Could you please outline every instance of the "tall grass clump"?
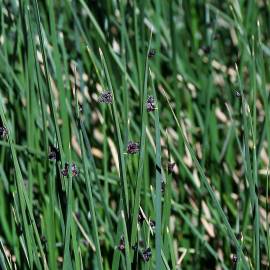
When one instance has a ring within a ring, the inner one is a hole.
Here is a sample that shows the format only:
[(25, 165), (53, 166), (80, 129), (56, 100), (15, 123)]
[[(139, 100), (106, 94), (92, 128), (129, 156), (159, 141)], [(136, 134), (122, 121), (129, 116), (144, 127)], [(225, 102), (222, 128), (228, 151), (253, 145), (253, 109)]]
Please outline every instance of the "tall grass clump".
[(103, 1), (67, 0), (0, 0), (0, 248), (0, 269), (96, 269), (100, 270), (135, 269), (177, 270), (184, 269), (234, 269), (252, 270), (269, 269), (270, 250), (269, 231), (269, 199), (270, 109), (269, 105), (270, 77), (270, 24), (270, 4), (266, 1), (242, 1), (120, 0)]

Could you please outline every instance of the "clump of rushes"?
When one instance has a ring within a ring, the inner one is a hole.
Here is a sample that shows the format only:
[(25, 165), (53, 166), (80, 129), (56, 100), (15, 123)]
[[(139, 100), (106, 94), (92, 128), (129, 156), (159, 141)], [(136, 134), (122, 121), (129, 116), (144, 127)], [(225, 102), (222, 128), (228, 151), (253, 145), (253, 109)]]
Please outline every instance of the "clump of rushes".
[(98, 101), (100, 103), (111, 104), (113, 100), (112, 92), (110, 91), (106, 91), (104, 92), (99, 96)]
[(146, 103), (147, 112), (153, 112), (155, 109), (155, 101), (153, 96), (148, 96)]
[(134, 142), (130, 141), (129, 140), (127, 147), (127, 153), (130, 154), (135, 154), (139, 152), (140, 151), (140, 147), (139, 143)]
[(59, 149), (53, 146), (49, 147), (51, 148), (50, 151), (48, 158), (51, 160), (54, 160), (59, 161), (60, 159), (60, 153)]
[(150, 247), (146, 248), (146, 249), (142, 251), (141, 256), (142, 256), (142, 260), (145, 262), (148, 262), (152, 256), (151, 248)]
[(122, 235), (119, 242), (118, 249), (119, 251), (124, 252), (125, 248), (125, 243), (124, 236)]
[(148, 52), (148, 57), (151, 58), (153, 58), (155, 56), (156, 52), (156, 50), (154, 49), (150, 49), (149, 54)]
[(63, 177), (67, 177), (68, 175), (69, 168), (69, 164), (66, 162), (63, 169), (62, 168), (61, 173)]
[(8, 133), (8, 131), (6, 127), (2, 126), (1, 128), (0, 126), (0, 136), (3, 140), (4, 139), (7, 137)]
[(169, 162), (168, 165), (168, 171), (170, 174), (174, 172), (173, 171), (175, 166), (175, 162)]
[(75, 177), (79, 175), (79, 171), (75, 163), (72, 163), (71, 168), (72, 176)]

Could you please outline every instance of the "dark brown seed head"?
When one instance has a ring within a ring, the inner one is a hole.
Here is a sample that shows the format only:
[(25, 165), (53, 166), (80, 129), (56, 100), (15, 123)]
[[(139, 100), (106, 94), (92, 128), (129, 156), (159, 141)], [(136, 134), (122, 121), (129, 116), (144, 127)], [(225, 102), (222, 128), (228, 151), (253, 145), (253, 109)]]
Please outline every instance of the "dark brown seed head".
[(209, 54), (211, 51), (211, 50), (210, 46), (203, 45), (201, 49), (202, 49), (205, 54)]
[(4, 139), (5, 138), (7, 137), (8, 133), (8, 132), (7, 128), (2, 126), (1, 128), (0, 126), (0, 138)]
[(232, 262), (235, 264), (237, 262), (238, 258), (236, 254), (233, 254), (232, 257)]
[(51, 146), (50, 152), (48, 157), (50, 160), (54, 160), (59, 161), (60, 159), (60, 153), (59, 149), (53, 146)]
[(147, 112), (153, 112), (155, 109), (155, 101), (153, 96), (149, 96), (147, 99), (146, 104)]
[(119, 251), (124, 252), (125, 248), (125, 243), (124, 236), (121, 236), (119, 243), (118, 248)]
[(69, 168), (69, 164), (67, 163), (65, 163), (64, 167), (61, 171), (62, 176), (67, 177), (68, 175)]
[(113, 96), (111, 91), (106, 91), (104, 92), (99, 96), (98, 101), (100, 103), (111, 104), (113, 100)]
[(139, 152), (140, 151), (140, 147), (139, 143), (134, 142), (130, 141), (128, 143), (127, 149), (127, 153), (130, 154), (135, 154)]
[(76, 165), (77, 164), (72, 163), (71, 168), (72, 176), (75, 177), (79, 175), (79, 171)]
[(150, 220), (149, 224), (150, 224), (151, 227), (154, 231), (156, 224), (154, 220)]
[(138, 217), (138, 221), (141, 225), (142, 224), (144, 220), (144, 216), (140, 208), (139, 210)]
[(175, 162), (169, 162), (168, 165), (168, 171), (169, 173), (173, 173), (174, 168), (175, 166)]
[(154, 49), (150, 49), (149, 54), (148, 52), (148, 57), (151, 58), (153, 58), (155, 56), (156, 52), (156, 50)]
[(150, 247), (146, 249), (142, 252), (142, 258), (144, 262), (148, 262), (150, 259), (152, 255), (151, 248)]

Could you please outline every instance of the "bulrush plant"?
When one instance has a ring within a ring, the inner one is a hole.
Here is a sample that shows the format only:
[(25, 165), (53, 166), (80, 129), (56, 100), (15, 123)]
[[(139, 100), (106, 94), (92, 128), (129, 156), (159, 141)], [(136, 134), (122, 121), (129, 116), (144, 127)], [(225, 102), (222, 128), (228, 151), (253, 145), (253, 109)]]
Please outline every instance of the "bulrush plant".
[(269, 130), (270, 48), (269, 22), (270, 12), (268, 1), (175, 1), (138, 1), (85, 1), (20, 0), (16, 1), (0, 1), (0, 257), (0, 269), (124, 270), (180, 270), (224, 269), (253, 270), (269, 269), (270, 254), (269, 215), (269, 176), (270, 136)]

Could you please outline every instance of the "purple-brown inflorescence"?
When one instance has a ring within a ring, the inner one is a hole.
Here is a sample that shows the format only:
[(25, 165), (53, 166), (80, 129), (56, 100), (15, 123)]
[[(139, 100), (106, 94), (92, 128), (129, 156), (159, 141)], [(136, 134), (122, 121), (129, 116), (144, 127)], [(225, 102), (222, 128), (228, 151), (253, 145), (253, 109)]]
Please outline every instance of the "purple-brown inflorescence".
[(75, 163), (72, 163), (71, 168), (72, 176), (75, 177), (79, 175), (79, 171)]
[(156, 50), (154, 49), (150, 49), (148, 54), (148, 58), (153, 58), (155, 56), (156, 52)]
[(236, 254), (233, 254), (232, 256), (232, 260), (233, 264), (237, 263), (238, 258)]
[(61, 173), (63, 177), (67, 177), (68, 175), (69, 168), (69, 164), (66, 162), (63, 169), (62, 168)]
[(119, 242), (118, 249), (119, 251), (124, 252), (125, 248), (125, 243), (124, 236), (122, 235)]
[(155, 101), (153, 96), (148, 96), (146, 103), (147, 112), (153, 112), (155, 109)]
[(143, 251), (142, 252), (142, 258), (144, 262), (148, 262), (150, 259), (152, 255), (151, 248), (149, 247)]
[(106, 91), (104, 92), (99, 96), (98, 101), (100, 103), (111, 104), (113, 100), (113, 96), (111, 91)]
[(205, 54), (209, 54), (211, 51), (211, 47), (206, 45), (203, 45), (201, 49), (202, 49), (202, 50)]
[(153, 231), (154, 229), (155, 231), (156, 222), (154, 220), (150, 220), (150, 222), (149, 223)]
[(130, 154), (135, 154), (139, 152), (140, 151), (140, 147), (139, 143), (129, 141), (128, 144), (127, 149), (127, 153)]
[(59, 149), (53, 146), (51, 146), (50, 152), (48, 156), (48, 157), (50, 160), (54, 160), (59, 161), (60, 159), (60, 153)]
[(0, 126), (0, 138), (2, 138), (3, 139), (7, 137), (8, 133), (8, 131), (6, 127), (2, 126), (1, 128)]

